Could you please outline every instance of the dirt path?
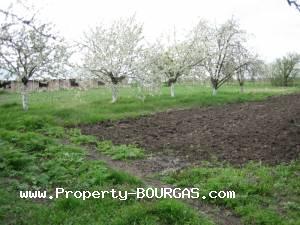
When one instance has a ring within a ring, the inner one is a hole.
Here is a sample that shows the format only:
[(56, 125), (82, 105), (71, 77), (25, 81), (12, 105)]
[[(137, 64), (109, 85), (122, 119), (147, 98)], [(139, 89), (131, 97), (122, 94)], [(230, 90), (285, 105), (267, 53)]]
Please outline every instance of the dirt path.
[[(166, 184), (164, 184), (157, 179), (153, 178), (153, 174), (146, 171), (140, 171), (139, 164), (135, 164), (134, 161), (125, 161), (113, 160), (109, 157), (101, 153), (93, 146), (88, 146), (90, 147), (86, 147), (88, 154), (87, 156), (89, 160), (101, 160), (107, 163), (110, 168), (126, 172), (142, 180), (146, 186), (150, 187), (161, 188), (174, 188), (176, 187)], [(235, 216), (230, 210), (224, 208), (211, 205), (204, 202), (198, 199), (182, 199), (182, 201), (189, 205), (198, 211), (199, 215), (207, 216), (213, 220), (217, 225), (240, 225), (242, 224), (239, 217)]]

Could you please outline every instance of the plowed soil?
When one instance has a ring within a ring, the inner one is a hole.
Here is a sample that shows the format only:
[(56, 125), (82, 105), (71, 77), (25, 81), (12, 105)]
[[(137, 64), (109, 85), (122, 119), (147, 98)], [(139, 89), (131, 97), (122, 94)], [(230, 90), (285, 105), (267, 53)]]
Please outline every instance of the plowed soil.
[[(277, 164), (283, 162), (287, 162), (299, 158), (300, 148), (300, 94), (289, 95), (269, 98), (265, 101), (261, 102), (253, 102), (210, 107), (168, 111), (142, 117), (117, 121), (106, 121), (91, 125), (84, 125), (80, 126), (84, 134), (94, 135), (103, 140), (111, 140), (116, 144), (135, 144), (144, 148), (152, 156), (152, 160), (145, 161), (145, 168), (148, 164), (153, 167), (162, 166), (164, 169), (196, 164), (204, 160), (209, 161), (215, 159), (222, 161), (228, 162), (234, 165), (242, 165), (250, 161), (258, 161), (269, 164)], [(161, 160), (166, 160), (164, 166)]]

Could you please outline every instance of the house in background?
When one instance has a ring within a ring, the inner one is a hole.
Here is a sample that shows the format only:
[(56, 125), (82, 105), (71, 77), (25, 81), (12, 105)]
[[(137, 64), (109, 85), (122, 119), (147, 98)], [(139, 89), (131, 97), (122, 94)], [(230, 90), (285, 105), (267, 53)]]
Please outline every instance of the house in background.
[[(84, 89), (96, 88), (105, 84), (97, 78), (89, 79), (84, 77), (74, 76), (69, 74), (63, 77), (56, 77), (44, 76), (34, 77), (30, 78), (27, 84), (28, 88), (28, 91), (32, 92), (37, 91), (47, 91), (62, 90), (75, 88)], [(21, 81), (17, 80), (17, 76), (11, 76), (3, 70), (0, 70), (0, 89), (8, 90), (14, 92), (19, 92), (23, 85)]]

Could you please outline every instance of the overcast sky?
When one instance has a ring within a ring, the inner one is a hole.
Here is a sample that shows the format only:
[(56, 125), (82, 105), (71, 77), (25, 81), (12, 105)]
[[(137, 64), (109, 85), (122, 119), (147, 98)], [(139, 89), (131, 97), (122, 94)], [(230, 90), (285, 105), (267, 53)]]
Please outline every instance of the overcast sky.
[[(174, 28), (188, 30), (201, 19), (206, 19), (213, 23), (221, 23), (233, 16), (239, 20), (242, 28), (246, 30), (251, 34), (251, 45), (261, 56), (265, 60), (270, 61), (277, 57), (281, 56), (288, 52), (300, 52), (300, 12), (288, 5), (286, 0), (189, 0), (30, 0), (33, 4), (42, 9), (41, 12), (44, 18), (56, 24), (58, 29), (67, 39), (74, 40), (78, 40), (84, 31), (91, 27), (102, 22), (106, 23), (120, 17), (125, 17), (136, 13), (137, 19), (144, 24), (145, 35), (149, 40), (153, 40), (158, 37), (163, 33), (168, 32)], [(0, 7), (3, 7), (12, 1), (6, 0), (0, 0)]]

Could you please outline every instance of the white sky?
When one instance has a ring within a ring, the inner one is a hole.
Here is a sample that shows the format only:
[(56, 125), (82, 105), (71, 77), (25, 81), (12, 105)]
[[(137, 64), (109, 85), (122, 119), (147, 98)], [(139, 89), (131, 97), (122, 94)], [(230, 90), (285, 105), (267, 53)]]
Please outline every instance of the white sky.
[[(206, 19), (213, 23), (221, 23), (233, 16), (239, 20), (242, 28), (252, 34), (250, 42), (256, 52), (258, 52), (263, 59), (270, 61), (289, 52), (300, 52), (300, 12), (288, 5), (286, 0), (197, 0), (92, 0), (29, 0), (38, 8), (42, 8), (41, 13), (47, 20), (56, 24), (58, 30), (69, 40), (79, 40), (85, 30), (93, 26), (102, 22), (106, 23), (120, 17), (130, 16), (135, 12), (138, 20), (144, 24), (145, 35), (149, 40), (153, 40), (162, 34), (170, 31), (175, 27), (180, 30), (183, 29), (189, 30), (199, 19)], [(0, 7), (4, 7), (13, 0), (0, 0)]]

